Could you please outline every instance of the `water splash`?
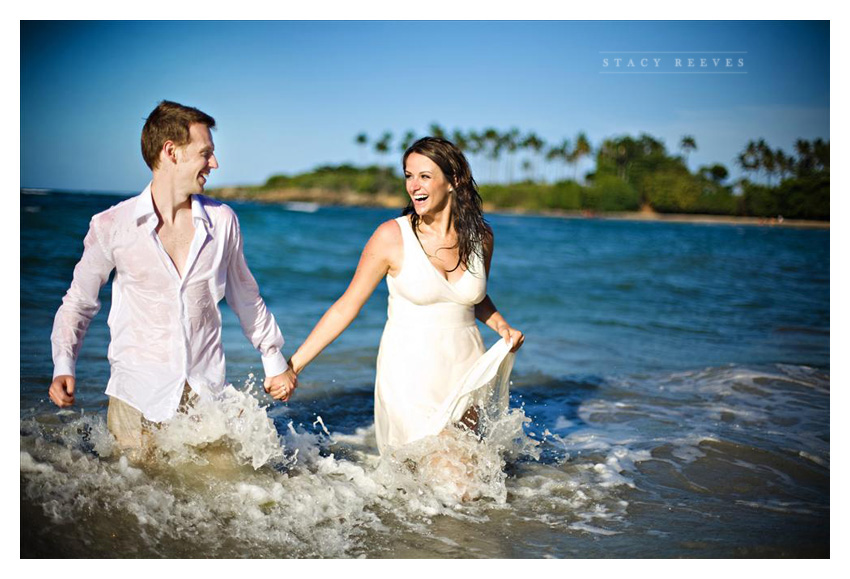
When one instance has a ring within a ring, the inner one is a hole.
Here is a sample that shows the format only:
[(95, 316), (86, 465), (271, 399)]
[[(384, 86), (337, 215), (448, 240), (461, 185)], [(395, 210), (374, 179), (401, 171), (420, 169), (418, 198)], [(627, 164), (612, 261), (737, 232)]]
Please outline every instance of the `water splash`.
[[(157, 556), (242, 556), (351, 557), (374, 551), (376, 538), (386, 537), (389, 530), (417, 535), (426, 532), (434, 516), (444, 515), (463, 520), (483, 520), (488, 509), (504, 507), (507, 497), (505, 457), (536, 453), (536, 444), (522, 435), (522, 426), (529, 420), (519, 410), (490, 425), (491, 436), (486, 443), (460, 431), (422, 441), (405, 450), (405, 458), (380, 459), (368, 442), (373, 440), (373, 426), (348, 436), (334, 434), (318, 416), (311, 430), (288, 422), (280, 435), (248, 385), (242, 389), (227, 387), (217, 401), (201, 401), (154, 434), (157, 450), (135, 462), (118, 451), (101, 415), (70, 413), (61, 421), (32, 418), (22, 422), (21, 461), (22, 495), (29, 504), (39, 505), (49, 531), (58, 533), (72, 525), (77, 540), (63, 547), (67, 556), (108, 555), (116, 537), (136, 536), (136, 553)], [(464, 474), (454, 481), (444, 475), (454, 469)]]
[[(330, 408), (297, 424), (290, 408), (275, 406), (276, 427), (248, 387), (227, 392), (220, 406), (177, 417), (177, 427), (161, 432), (163, 447), (152, 462), (134, 462), (117, 452), (102, 415), (68, 410), (35, 415), (21, 420), (22, 531), (35, 528), (26, 541), (27, 553), (38, 556), (258, 557), (465, 556), (504, 557), (558, 555), (615, 556), (612, 546), (621, 546), (620, 556), (731, 554), (751, 528), (761, 528), (767, 541), (775, 525), (820, 529), (829, 512), (828, 379), (798, 367), (763, 370), (722, 368), (596, 381), (592, 387), (549, 387), (522, 391), (522, 405), (491, 424), (485, 442), (459, 431), (421, 440), (382, 461), (375, 451), (374, 427), (345, 424), (339, 432)], [(706, 529), (716, 531), (715, 543), (699, 543)]]
[(230, 454), (238, 464), (249, 464), (255, 469), (284, 457), (283, 448), (273, 422), (252, 392), (255, 384), (249, 380), (243, 390), (239, 390), (228, 384), (216, 398), (201, 398), (184, 413), (179, 413), (168, 423), (167, 427), (154, 431), (154, 442), (161, 459), (175, 465), (184, 463), (209, 464), (209, 453), (203, 451), (217, 446), (225, 450), (222, 454)]

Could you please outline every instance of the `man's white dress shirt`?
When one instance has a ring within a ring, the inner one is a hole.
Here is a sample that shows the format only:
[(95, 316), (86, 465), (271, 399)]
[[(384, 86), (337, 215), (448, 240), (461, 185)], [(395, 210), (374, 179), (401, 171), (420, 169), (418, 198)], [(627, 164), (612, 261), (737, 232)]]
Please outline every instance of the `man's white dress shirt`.
[(115, 268), (108, 324), (112, 335), (107, 354), (112, 368), (106, 392), (140, 410), (147, 419), (158, 423), (174, 416), (186, 382), (202, 397), (219, 393), (225, 384), (225, 359), (221, 338), (221, 314), (217, 303), (224, 297), (237, 316), (246, 336), (261, 355), (265, 374), (272, 377), (288, 369), (281, 351), (284, 341), (273, 315), (267, 309), (243, 255), (243, 243), (237, 217), (230, 207), (200, 195), (191, 196), (195, 232), (182, 279), (155, 231), (158, 222), (149, 185), (142, 193), (92, 217), (82, 256), (74, 271), (73, 281), (55, 317), (52, 335), (54, 375), (75, 375), (75, 365), (89, 323), (100, 309), (99, 291)]

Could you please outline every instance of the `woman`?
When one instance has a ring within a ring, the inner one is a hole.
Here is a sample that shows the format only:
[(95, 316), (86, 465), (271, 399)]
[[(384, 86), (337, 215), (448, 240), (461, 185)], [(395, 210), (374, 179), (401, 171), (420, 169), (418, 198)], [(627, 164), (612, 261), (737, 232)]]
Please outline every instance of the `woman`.
[[(493, 233), (482, 218), (481, 199), (464, 153), (447, 140), (427, 136), (414, 143), (402, 157), (406, 186), (410, 200), (401, 217), (381, 223), (366, 245), (349, 288), (328, 310), (289, 361), (297, 375), (352, 322), (385, 275), (389, 287), (388, 318), (378, 353), (375, 400), (375, 425), (380, 454), (436, 432), (428, 431), (438, 410), (446, 408), (450, 397), (457, 393), (456, 386), (485, 352), (475, 321), (476, 317), (502, 336), (515, 352), (522, 344), (525, 336), (506, 322), (486, 293), (486, 282), (493, 251)], [(466, 395), (461, 422), (472, 429), (477, 428), (479, 392)], [(274, 398), (286, 398), (290, 393), (280, 386), (269, 391)]]

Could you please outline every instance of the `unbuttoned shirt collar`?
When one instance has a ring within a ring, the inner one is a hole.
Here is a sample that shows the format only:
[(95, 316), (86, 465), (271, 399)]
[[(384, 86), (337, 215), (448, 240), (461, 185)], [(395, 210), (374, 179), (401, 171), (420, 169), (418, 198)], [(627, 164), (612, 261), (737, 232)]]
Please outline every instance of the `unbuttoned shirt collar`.
[[(147, 224), (149, 231), (153, 231), (158, 223), (154, 207), (151, 187), (152, 183), (149, 183), (137, 199), (134, 216), (138, 225), (145, 223)], [(205, 229), (209, 232), (211, 221), (198, 195), (191, 195), (191, 201), (193, 221), (197, 222), (199, 220), (203, 222)]]

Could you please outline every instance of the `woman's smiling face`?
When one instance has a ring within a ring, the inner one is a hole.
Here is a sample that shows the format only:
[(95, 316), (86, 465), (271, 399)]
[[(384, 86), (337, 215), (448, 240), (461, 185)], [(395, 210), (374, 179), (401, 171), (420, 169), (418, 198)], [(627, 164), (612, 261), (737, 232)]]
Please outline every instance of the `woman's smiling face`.
[(413, 152), (407, 158), (405, 162), (405, 174), (406, 190), (412, 201), (415, 210), (418, 215), (433, 214), (444, 209), (450, 201), (451, 185), (439, 166), (426, 156)]

